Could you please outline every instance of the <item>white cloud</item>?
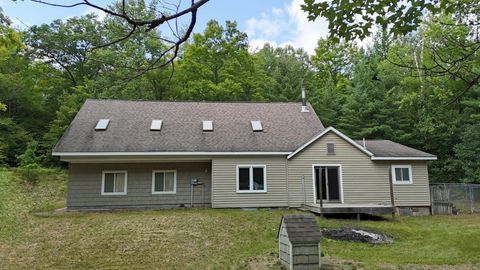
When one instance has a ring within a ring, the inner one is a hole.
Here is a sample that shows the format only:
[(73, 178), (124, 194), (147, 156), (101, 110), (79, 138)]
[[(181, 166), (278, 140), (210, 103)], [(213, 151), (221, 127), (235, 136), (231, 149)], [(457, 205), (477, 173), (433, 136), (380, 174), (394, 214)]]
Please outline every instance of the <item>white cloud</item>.
[(266, 41), (276, 47), (278, 43), (280, 46), (291, 45), (296, 48), (302, 48), (309, 53), (313, 54), (319, 38), (328, 36), (328, 31), (327, 22), (322, 17), (313, 22), (308, 21), (306, 13), (302, 11), (300, 5), (304, 2), (301, 0), (291, 0), (290, 4), (287, 5), (282, 8), (272, 8), (269, 12), (260, 14), (259, 18), (251, 18), (246, 21), (246, 31), (250, 39), (250, 47), (253, 49), (261, 47)]
[[(267, 43), (274, 47), (278, 47), (278, 45), (275, 41), (263, 39), (249, 39), (249, 43), (250, 51), (254, 52), (259, 50)], [(283, 46), (282, 44), (281, 46)]]
[(92, 7), (88, 7), (86, 11), (82, 13), (82, 17), (84, 15), (90, 14), (92, 13), (97, 15), (97, 20), (99, 21), (103, 21), (107, 14), (104, 12), (98, 9)]
[[(246, 25), (247, 27), (245, 31), (249, 36), (260, 36), (266, 38), (273, 38), (279, 35), (281, 29), (279, 24), (274, 21), (276, 20), (271, 20), (270, 16), (264, 13), (262, 13), (259, 18), (251, 18), (247, 20)], [(276, 13), (275, 9), (273, 9), (272, 12), (274, 14)]]

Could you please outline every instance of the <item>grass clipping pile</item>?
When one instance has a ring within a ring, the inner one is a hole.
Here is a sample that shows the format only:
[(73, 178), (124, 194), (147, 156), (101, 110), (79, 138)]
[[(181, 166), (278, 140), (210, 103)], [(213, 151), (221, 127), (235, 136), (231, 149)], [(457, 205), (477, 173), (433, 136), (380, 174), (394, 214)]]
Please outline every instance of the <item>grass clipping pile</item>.
[(338, 229), (322, 229), (322, 235), (327, 238), (335, 240), (345, 241), (360, 242), (374, 244), (390, 244), (394, 242), (393, 238), (385, 234), (366, 229), (352, 228), (343, 227)]

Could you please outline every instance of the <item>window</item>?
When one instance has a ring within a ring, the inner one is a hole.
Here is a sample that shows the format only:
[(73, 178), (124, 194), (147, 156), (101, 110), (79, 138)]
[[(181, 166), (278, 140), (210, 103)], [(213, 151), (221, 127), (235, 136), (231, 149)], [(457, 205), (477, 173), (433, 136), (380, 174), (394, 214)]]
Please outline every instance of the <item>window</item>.
[(150, 130), (153, 131), (160, 131), (162, 126), (162, 120), (152, 120)]
[(125, 171), (103, 171), (102, 180), (102, 187), (101, 194), (104, 195), (126, 195), (127, 193), (127, 172)]
[(333, 143), (327, 143), (327, 154), (332, 155), (336, 154), (335, 153), (335, 144)]
[(175, 194), (176, 192), (176, 171), (174, 170), (157, 170), (152, 172), (152, 194)]
[(203, 121), (203, 131), (205, 132), (209, 132), (213, 131), (213, 121), (207, 120), (209, 121)]
[(100, 119), (97, 123), (96, 128), (95, 126), (95, 130), (100, 131), (105, 131), (107, 128), (109, 124), (110, 120), (108, 119)]
[(266, 192), (267, 188), (266, 187), (266, 165), (238, 165), (237, 168), (237, 192), (241, 193), (244, 192)]
[(392, 166), (392, 178), (394, 183), (397, 184), (411, 184), (413, 183), (412, 174), (412, 170), (411, 165), (396, 165)]
[(255, 120), (256, 121), (251, 121), (252, 130), (255, 132), (259, 132), (263, 131), (263, 129), (261, 121)]

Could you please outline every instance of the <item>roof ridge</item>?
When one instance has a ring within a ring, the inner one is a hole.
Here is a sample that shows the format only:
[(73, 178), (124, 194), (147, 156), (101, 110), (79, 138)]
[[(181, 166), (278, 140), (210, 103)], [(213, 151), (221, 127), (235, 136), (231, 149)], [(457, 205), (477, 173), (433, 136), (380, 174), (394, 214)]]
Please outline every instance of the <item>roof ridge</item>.
[[(386, 139), (365, 139), (365, 141), (387, 141), (394, 142), (394, 141)], [(357, 139), (354, 141), (358, 141), (360, 142), (364, 140), (362, 139)], [(397, 143), (396, 141), (395, 143)]]
[(283, 102), (271, 101), (208, 101), (204, 100), (200, 101), (190, 100), (137, 100), (117, 99), (87, 99), (86, 101), (93, 102), (99, 102), (97, 101), (104, 102), (140, 102), (163, 103), (198, 103), (209, 104), (207, 103), (213, 104), (217, 103), (224, 104), (301, 104), (301, 101), (281, 101)]

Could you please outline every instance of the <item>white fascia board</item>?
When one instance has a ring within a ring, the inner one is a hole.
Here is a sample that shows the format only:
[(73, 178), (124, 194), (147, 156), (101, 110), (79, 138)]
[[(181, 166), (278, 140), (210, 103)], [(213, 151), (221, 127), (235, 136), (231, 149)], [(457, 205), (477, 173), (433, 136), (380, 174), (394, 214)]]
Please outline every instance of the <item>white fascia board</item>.
[(388, 161), (390, 160), (395, 161), (395, 160), (399, 161), (406, 160), (404, 161), (413, 160), (437, 160), (437, 159), (436, 155), (435, 157), (377, 157), (373, 156), (372, 158), (371, 156), (371, 160), (381, 160)]
[(53, 152), (52, 156), (70, 157), (79, 156), (77, 157), (84, 156), (181, 156), (185, 156), (189, 155), (194, 156), (207, 156), (212, 155), (216, 156), (221, 155), (239, 155), (243, 156), (252, 155), (287, 155), (292, 152)]
[(319, 139), (329, 132), (333, 132), (337, 135), (344, 139), (344, 140), (348, 142), (358, 149), (366, 154), (371, 157), (373, 157), (373, 153), (364, 148), (353, 140), (344, 134), (332, 127), (329, 127), (323, 131), (311, 140), (303, 145), (301, 146), (287, 157), (288, 160), (311, 144)]

